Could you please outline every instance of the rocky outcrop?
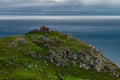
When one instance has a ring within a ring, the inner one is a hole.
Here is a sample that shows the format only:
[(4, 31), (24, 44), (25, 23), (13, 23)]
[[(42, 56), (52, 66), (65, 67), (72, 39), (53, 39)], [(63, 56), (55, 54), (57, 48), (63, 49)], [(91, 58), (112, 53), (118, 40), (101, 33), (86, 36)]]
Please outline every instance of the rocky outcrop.
[(8, 45), (10, 47), (14, 47), (14, 48), (18, 46), (20, 42), (22, 44), (26, 44), (27, 42), (23, 36), (19, 36), (17, 37), (16, 38), (13, 42)]
[(113, 75), (117, 77), (119, 77), (120, 75), (120, 73), (117, 72), (118, 67), (114, 66), (110, 60), (105, 57), (98, 51), (95, 50), (97, 49), (94, 49), (90, 51), (83, 52), (83, 51), (76, 52), (69, 49), (59, 48), (53, 51), (48, 52), (48, 55), (47, 53), (46, 58), (50, 60), (50, 62), (54, 63), (56, 66), (68, 66), (70, 62), (71, 63), (75, 66), (78, 66), (82, 68), (89, 69), (94, 69), (99, 72), (101, 71), (105, 71), (108, 72)]
[[(76, 66), (80, 68), (83, 68), (88, 70), (89, 69), (93, 69), (99, 72), (103, 71), (109, 73), (114, 76), (120, 78), (120, 73), (118, 71), (119, 68), (108, 59), (102, 55), (102, 53), (94, 47), (83, 42), (75, 38), (71, 35), (69, 34), (61, 35), (60, 38), (57, 36), (55, 35), (58, 34), (60, 35), (60, 33), (56, 33), (56, 34), (53, 35), (55, 36), (49, 37), (52, 35), (47, 34), (47, 35), (45, 34), (41, 36), (32, 36), (33, 42), (37, 45), (46, 49), (48, 51), (44, 54), (46, 55), (42, 55), (41, 53), (37, 52), (32, 53), (31, 56), (38, 59), (49, 60), (49, 61), (57, 66), (61, 66), (65, 67), (66, 66), (70, 66), (72, 63), (75, 67)], [(74, 44), (74, 43), (72, 44), (72, 42), (83, 44), (84, 45), (80, 45), (82, 46), (86, 45), (85, 48), (87, 45), (87, 50), (86, 48), (84, 49), (79, 49), (79, 47), (78, 45), (77, 51), (71, 48), (65, 47), (64, 48), (65, 44), (64, 46), (59, 46), (59, 44), (63, 44), (68, 40), (73, 46)]]
[(38, 53), (34, 53), (33, 55), (33, 52), (31, 56), (38, 59), (43, 59), (43, 58), (47, 59), (51, 62), (57, 66), (64, 66), (62, 67), (69, 66), (70, 64), (70, 63), (81, 68), (88, 69), (93, 69), (99, 72), (102, 71), (108, 72), (109, 73), (114, 76), (119, 78), (120, 74), (120, 73), (117, 72), (118, 67), (114, 66), (110, 60), (103, 56), (101, 52), (97, 51), (96, 50), (95, 48), (91, 50), (89, 50), (85, 52), (82, 51), (76, 52), (72, 50), (63, 48), (59, 48), (55, 49), (52, 49), (45, 55), (44, 56)]

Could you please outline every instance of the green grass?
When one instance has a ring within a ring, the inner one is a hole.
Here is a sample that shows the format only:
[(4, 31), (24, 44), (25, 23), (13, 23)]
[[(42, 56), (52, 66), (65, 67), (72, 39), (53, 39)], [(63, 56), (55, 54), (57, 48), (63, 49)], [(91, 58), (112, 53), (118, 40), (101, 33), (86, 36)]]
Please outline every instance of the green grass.
[(64, 79), (65, 80), (91, 80), (89, 79), (82, 79), (74, 77), (69, 76), (65, 76)]
[[(60, 80), (60, 79), (56, 72), (56, 70), (57, 68), (63, 78), (65, 79), (63, 80), (115, 80), (117, 79), (113, 77), (107, 73), (103, 72), (97, 72), (93, 70), (86, 70), (72, 65), (68, 67), (60, 67), (62, 66), (57, 67), (49, 61), (43, 58), (44, 59), (37, 59), (30, 56), (30, 54), (35, 54), (33, 53), (37, 52), (44, 55), (50, 50), (52, 49), (56, 49), (59, 47), (69, 48), (70, 49), (74, 51), (80, 51), (78, 50), (85, 51), (91, 49), (85, 43), (79, 42), (75, 39), (67, 39), (67, 36), (55, 31), (52, 32), (48, 33), (47, 37), (48, 35), (49, 40), (53, 40), (56, 42), (54, 43), (48, 42), (50, 46), (49, 49), (45, 48), (42, 44), (46, 42), (42, 41), (40, 41), (36, 43), (34, 42), (36, 39), (37, 41), (40, 36), (45, 36), (46, 33), (45, 32), (35, 33), (36, 34), (30, 33), (29, 33), (23, 36), (27, 42), (28, 43), (24, 44), (18, 43), (18, 46), (14, 48), (15, 47), (9, 47), (9, 44), (13, 42), (16, 38), (18, 36), (2, 38), (0, 40), (0, 80)], [(31, 38), (30, 36), (35, 36), (35, 38)], [(46, 60), (47, 64), (45, 62)]]

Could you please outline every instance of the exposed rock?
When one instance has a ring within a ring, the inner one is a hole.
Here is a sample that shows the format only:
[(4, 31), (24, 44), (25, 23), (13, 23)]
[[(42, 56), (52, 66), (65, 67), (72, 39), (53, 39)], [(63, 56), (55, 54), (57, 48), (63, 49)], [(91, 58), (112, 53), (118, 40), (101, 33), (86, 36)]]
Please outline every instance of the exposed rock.
[[(45, 55), (44, 56), (38, 52), (39, 53), (35, 52), (33, 52), (32, 51), (31, 56), (38, 59), (43, 59), (43, 58), (47, 59), (51, 62), (57, 66), (63, 66), (63, 67), (71, 65), (68, 63), (72, 63), (75, 66), (77, 66), (81, 68), (88, 69), (93, 69), (99, 72), (102, 71), (108, 72), (109, 73), (114, 76), (119, 77), (120, 75), (120, 73), (117, 72), (118, 67), (111, 64), (112, 62), (108, 59), (102, 55), (103, 54), (96, 49), (88, 50), (86, 52), (82, 51), (76, 52), (70, 49), (67, 49), (63, 47), (59, 48), (51, 49), (49, 49), (48, 53)], [(46, 44), (43, 46), (47, 47), (50, 45)], [(48, 64), (46, 63), (44, 64), (48, 66)]]
[(40, 53), (36, 52), (32, 51), (34, 52), (29, 53), (31, 57), (38, 59), (42, 59), (43, 57)]
[(37, 37), (34, 35), (29, 35), (29, 37), (33, 39)]
[[(117, 67), (112, 65), (111, 64), (110, 60), (108, 60), (105, 56), (104, 58), (100, 52), (99, 54), (94, 52), (97, 52), (93, 50), (94, 51), (80, 52), (75, 52), (69, 49), (68, 49), (59, 48), (55, 50), (53, 54), (53, 52), (49, 52), (46, 57), (46, 58), (50, 60), (50, 62), (54, 63), (56, 66), (68, 66), (70, 62), (75, 66), (77, 66), (87, 69), (94, 69), (99, 72), (102, 70), (102, 71), (105, 70), (107, 71), (105, 72), (109, 72), (113, 75), (117, 77), (120, 76), (120, 74), (118, 73), (116, 73), (116, 71)], [(106, 68), (108, 69), (105, 69)]]
[(73, 36), (70, 34), (65, 34), (67, 35), (67, 39), (73, 39)]
[(27, 42), (23, 36), (20, 36), (16, 37), (16, 38), (13, 42), (9, 44), (9, 47), (14, 47), (14, 48), (18, 46), (20, 44), (18, 43), (24, 44), (28, 43)]
[(45, 44), (42, 46), (49, 48), (49, 44)]
[(13, 41), (10, 45), (9, 43), (9, 47), (13, 47), (14, 48), (18, 46), (17, 42), (15, 41)]
[(20, 36), (16, 38), (16, 41), (21, 43), (26, 44), (27, 42), (23, 36)]
[(50, 40), (45, 36), (40, 36), (39, 39), (43, 41), (48, 42)]

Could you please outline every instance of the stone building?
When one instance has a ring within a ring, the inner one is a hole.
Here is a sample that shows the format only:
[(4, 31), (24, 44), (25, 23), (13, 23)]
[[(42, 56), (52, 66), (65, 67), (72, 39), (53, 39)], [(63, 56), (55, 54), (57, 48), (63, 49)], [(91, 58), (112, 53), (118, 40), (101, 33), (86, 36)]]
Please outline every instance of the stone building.
[(44, 31), (45, 32), (49, 31), (49, 28), (46, 26), (41, 26), (40, 29), (40, 31)]

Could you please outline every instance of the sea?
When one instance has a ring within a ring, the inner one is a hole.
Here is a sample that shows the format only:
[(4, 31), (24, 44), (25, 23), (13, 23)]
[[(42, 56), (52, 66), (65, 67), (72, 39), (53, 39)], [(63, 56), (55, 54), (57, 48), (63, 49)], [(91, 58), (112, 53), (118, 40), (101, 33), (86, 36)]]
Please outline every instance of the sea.
[(40, 27), (40, 26), (44, 25), (48, 26), (51, 30), (56, 30), (62, 33), (66, 34), (70, 34), (83, 41), (94, 46), (98, 49), (108, 58), (118, 66), (120, 67), (120, 16), (84, 16), (0, 16), (0, 38), (5, 37), (17, 35), (21, 35), (25, 34), (25, 33), (35, 29), (39, 29)]

